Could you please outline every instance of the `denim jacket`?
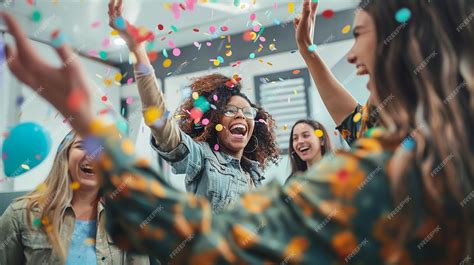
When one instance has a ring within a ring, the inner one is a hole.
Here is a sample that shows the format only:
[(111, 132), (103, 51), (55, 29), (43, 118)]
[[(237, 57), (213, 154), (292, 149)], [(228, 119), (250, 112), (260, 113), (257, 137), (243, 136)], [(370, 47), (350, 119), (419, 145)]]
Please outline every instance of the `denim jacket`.
[[(32, 213), (27, 212), (26, 205), (26, 200), (19, 200), (11, 204), (0, 218), (0, 265), (58, 265), (62, 264), (59, 256), (55, 255), (51, 245), (45, 232), (40, 229), (34, 229), (27, 222), (27, 214), (31, 214), (31, 220), (34, 220)], [(98, 223), (96, 239), (96, 252), (98, 265), (149, 265), (149, 260), (147, 256), (130, 255), (122, 251), (114, 245), (112, 239), (106, 232), (104, 226), (104, 220), (105, 214), (103, 205), (99, 202), (97, 217)], [(69, 206), (67, 207), (63, 216), (63, 221), (59, 233), (61, 242), (68, 249), (72, 234), (74, 230), (75, 216), (73, 209)], [(31, 210), (39, 215), (40, 207), (36, 207)]]
[[(196, 142), (189, 136), (180, 130), (175, 120), (171, 117), (164, 117), (160, 123), (149, 124), (152, 135), (152, 145), (159, 155), (171, 164), (174, 173), (186, 175), (185, 182), (186, 190), (205, 197), (210, 201), (214, 212), (218, 212), (228, 207), (233, 202), (238, 199), (241, 194), (250, 190), (249, 181), (243, 170), (242, 165), (247, 169), (255, 187), (259, 187), (264, 178), (258, 162), (249, 160), (244, 157), (240, 161), (222, 152), (215, 151), (205, 142)], [(150, 108), (156, 108), (161, 113), (166, 113), (166, 106), (163, 93), (159, 87), (152, 66), (144, 67), (140, 71), (135, 72), (136, 81), (144, 113)]]
[(153, 136), (151, 142), (152, 146), (162, 158), (169, 162), (174, 174), (185, 174), (185, 183), (186, 191), (191, 192), (205, 197), (210, 201), (213, 212), (219, 212), (227, 208), (244, 193), (250, 191), (248, 180), (243, 170), (242, 165), (250, 170), (249, 174), (256, 187), (260, 187), (264, 178), (258, 162), (243, 157), (241, 162), (237, 159), (223, 152), (215, 151), (211, 148), (207, 142), (196, 142), (189, 136), (181, 131), (181, 141), (177, 147), (170, 151), (162, 151)]

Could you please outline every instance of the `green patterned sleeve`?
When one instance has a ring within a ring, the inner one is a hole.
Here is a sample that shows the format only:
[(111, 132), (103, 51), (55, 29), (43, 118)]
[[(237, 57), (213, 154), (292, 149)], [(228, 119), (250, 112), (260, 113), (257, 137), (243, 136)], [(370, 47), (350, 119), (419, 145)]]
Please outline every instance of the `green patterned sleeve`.
[(344, 140), (351, 146), (355, 141), (358, 137), (357, 136), (361, 126), (361, 121), (360, 116), (362, 111), (362, 107), (359, 103), (357, 106), (351, 114), (346, 117), (340, 125), (335, 128), (340, 132), (340, 133)]
[[(375, 246), (371, 243), (354, 255), (353, 250), (368, 240), (366, 235), (371, 222), (354, 223), (359, 213), (358, 199), (361, 193), (358, 188), (365, 179), (367, 171), (373, 171), (373, 163), (365, 163), (354, 155), (340, 154), (330, 157), (326, 157), (320, 165), (303, 175), (297, 176), (283, 187), (274, 181), (256, 191), (244, 194), (239, 202), (222, 214), (212, 216), (210, 206), (207, 200), (177, 191), (164, 180), (163, 176), (150, 168), (147, 161), (135, 156), (133, 146), (130, 141), (113, 136), (105, 135), (99, 138), (105, 150), (96, 163), (102, 178), (102, 190), (106, 199), (107, 228), (117, 244), (123, 249), (150, 254), (165, 263), (182, 264), (219, 264), (236, 263), (259, 264), (275, 263), (334, 264), (334, 262), (360, 259), (370, 263), (376, 258), (371, 252)], [(368, 194), (370, 198), (383, 194), (389, 194), (380, 188)], [(374, 185), (379, 180), (368, 182), (367, 186)], [(378, 213), (369, 215), (376, 219)], [(377, 207), (372, 206), (371, 212)]]

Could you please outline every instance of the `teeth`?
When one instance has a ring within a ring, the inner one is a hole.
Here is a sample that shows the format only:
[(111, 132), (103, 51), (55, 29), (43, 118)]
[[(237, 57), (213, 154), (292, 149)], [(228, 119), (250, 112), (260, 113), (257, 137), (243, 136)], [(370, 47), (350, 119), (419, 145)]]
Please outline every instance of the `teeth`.
[(233, 134), (240, 134), (245, 135), (245, 134), (247, 130), (246, 126), (242, 124), (235, 124), (230, 127), (230, 132)]
[(309, 147), (303, 147), (298, 150), (301, 152), (309, 150)]
[(231, 128), (231, 129), (240, 128), (246, 129), (246, 127), (244, 125), (240, 124), (236, 124), (237, 125), (233, 125)]

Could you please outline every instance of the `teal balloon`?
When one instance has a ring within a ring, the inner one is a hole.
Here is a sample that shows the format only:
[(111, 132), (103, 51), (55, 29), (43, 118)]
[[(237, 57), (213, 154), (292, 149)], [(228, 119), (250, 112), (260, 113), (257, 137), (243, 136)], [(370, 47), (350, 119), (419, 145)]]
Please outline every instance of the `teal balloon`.
[(27, 122), (25, 123), (21, 123), (10, 130), (6, 139), (4, 140), (2, 148), (2, 156), (4, 160), (4, 172), (7, 177), (16, 177), (34, 168), (44, 160), (50, 152), (52, 143), (50, 135), (47, 132), (42, 126), (32, 122)]

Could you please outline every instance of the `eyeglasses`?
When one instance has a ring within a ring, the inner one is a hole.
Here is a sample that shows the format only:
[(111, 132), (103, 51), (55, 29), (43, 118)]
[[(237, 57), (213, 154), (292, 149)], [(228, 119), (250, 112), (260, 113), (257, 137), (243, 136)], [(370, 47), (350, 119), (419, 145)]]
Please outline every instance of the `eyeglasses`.
[(227, 105), (224, 109), (223, 114), (228, 117), (235, 117), (240, 109), (241, 110), (246, 119), (255, 119), (256, 115), (257, 115), (257, 111), (255, 108), (251, 107), (238, 108), (238, 107), (231, 105)]

